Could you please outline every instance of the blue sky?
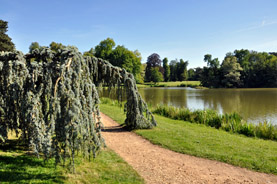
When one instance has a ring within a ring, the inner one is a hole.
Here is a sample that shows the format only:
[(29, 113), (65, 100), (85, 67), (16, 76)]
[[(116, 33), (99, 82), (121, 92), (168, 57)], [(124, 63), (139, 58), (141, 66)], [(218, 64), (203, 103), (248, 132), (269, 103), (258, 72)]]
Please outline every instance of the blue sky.
[(236, 49), (246, 49), (269, 52), (272, 51), (277, 51), (277, 15), (276, 10), (277, 4), (277, 0), (103, 0), (81, 0), (77, 1), (65, 0), (42, 1), (26, 0), (0, 0), (0, 18), (9, 22), (9, 29), (8, 34), (12, 39), (15, 44), (17, 49), (26, 53), (31, 43), (37, 41), (41, 45), (48, 45), (53, 41), (62, 43), (65, 45), (74, 45), (78, 47), (81, 52), (86, 51), (108, 37), (113, 38), (116, 44), (124, 46), (131, 50), (137, 50), (142, 54), (143, 62), (146, 62), (148, 56), (154, 52), (159, 54), (161, 58), (168, 57), (169, 61), (177, 58), (189, 61), (189, 68), (200, 66), (204, 66), (203, 57), (208, 53), (222, 60), (227, 52), (233, 51)]

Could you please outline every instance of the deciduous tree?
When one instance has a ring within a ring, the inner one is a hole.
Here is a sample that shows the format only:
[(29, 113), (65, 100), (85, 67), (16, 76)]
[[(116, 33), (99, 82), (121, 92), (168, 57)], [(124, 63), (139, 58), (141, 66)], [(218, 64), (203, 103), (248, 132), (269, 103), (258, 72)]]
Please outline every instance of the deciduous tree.
[(233, 56), (234, 57), (227, 57), (223, 62), (221, 68), (223, 74), (223, 78), (222, 82), (224, 86), (229, 87), (239, 87), (241, 84), (240, 76), (241, 76), (240, 72), (243, 70), (240, 65), (237, 61), (237, 58)]
[(95, 53), (93, 48), (92, 48), (88, 51), (84, 52), (84, 54), (82, 55), (86, 56), (90, 56), (90, 57), (94, 56)]
[(100, 44), (95, 47), (95, 57), (101, 58), (107, 60), (109, 60), (109, 57), (112, 52), (112, 51), (116, 44), (115, 43), (113, 39), (112, 38), (108, 38), (104, 40), (99, 43)]
[(135, 51), (134, 52), (129, 50), (123, 46), (118, 45), (110, 54), (109, 57), (109, 62), (115, 66), (118, 66), (123, 68), (134, 75), (137, 82), (142, 82), (141, 75), (140, 77), (141, 65), (141, 56), (139, 52), (137, 50)]
[(180, 62), (177, 63), (177, 76), (179, 81), (182, 81), (187, 80), (187, 75), (188, 77), (187, 71), (188, 61), (184, 61), (183, 59), (180, 59)]
[(163, 76), (161, 72), (159, 71), (159, 67), (153, 67), (155, 68), (151, 68), (151, 81), (155, 83), (163, 81)]
[(36, 49), (40, 49), (40, 46), (38, 42), (32, 42), (30, 46), (29, 47), (29, 53), (30, 53), (34, 50)]
[(176, 58), (175, 60), (171, 60), (170, 65), (169, 63), (170, 71), (170, 81), (177, 81), (178, 80), (177, 71), (177, 65), (178, 61)]
[(201, 77), (201, 83), (203, 86), (210, 87), (219, 87), (220, 85), (220, 75), (219, 66), (219, 62), (218, 58), (216, 58), (212, 59), (212, 55), (208, 54), (207, 53), (204, 57), (204, 62), (208, 63), (207, 64), (207, 67), (204, 67), (203, 70)]
[(164, 81), (167, 82), (170, 80), (170, 68), (168, 64), (168, 59), (166, 58), (164, 58), (162, 62), (163, 62), (164, 76)]
[(65, 46), (61, 43), (57, 43), (53, 41), (52, 43), (51, 41), (50, 48), (51, 50), (55, 52), (59, 52), (58, 51), (63, 49), (67, 46)]
[(0, 51), (13, 51), (15, 48), (15, 46), (13, 42), (12, 43), (12, 39), (5, 33), (8, 31), (8, 22), (6, 21), (4, 21), (0, 19)]
[(152, 68), (156, 68), (156, 66), (159, 70), (159, 73), (160, 71), (163, 75), (163, 68), (161, 66), (161, 62), (162, 62), (159, 55), (156, 53), (154, 53), (150, 55), (147, 59), (147, 63), (145, 75), (145, 81), (150, 82), (151, 80), (151, 70)]

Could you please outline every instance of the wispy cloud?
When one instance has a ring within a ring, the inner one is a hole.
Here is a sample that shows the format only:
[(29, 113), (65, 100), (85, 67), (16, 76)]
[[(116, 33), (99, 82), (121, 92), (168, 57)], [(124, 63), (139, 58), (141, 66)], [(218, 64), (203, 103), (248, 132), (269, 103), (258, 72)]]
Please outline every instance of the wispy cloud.
[(260, 22), (255, 24), (250, 25), (247, 27), (243, 28), (239, 30), (236, 31), (238, 32), (242, 32), (254, 30), (263, 28), (269, 26), (277, 24), (277, 20), (270, 21), (266, 20), (264, 20)]

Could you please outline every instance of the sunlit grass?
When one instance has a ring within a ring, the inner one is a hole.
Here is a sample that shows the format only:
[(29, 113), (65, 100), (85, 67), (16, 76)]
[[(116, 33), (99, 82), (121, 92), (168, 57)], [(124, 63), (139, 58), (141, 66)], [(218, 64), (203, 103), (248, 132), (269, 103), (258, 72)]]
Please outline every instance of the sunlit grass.
[(144, 183), (143, 179), (135, 172), (131, 166), (130, 166), (124, 161), (115, 153), (109, 149), (104, 149), (106, 150), (102, 150), (92, 162), (90, 162), (83, 160), (78, 166), (75, 174), (68, 172), (65, 174), (66, 178), (66, 183), (89, 183), (106, 184), (127, 183), (125, 184), (133, 183), (135, 184)]
[[(90, 161), (84, 159), (79, 156), (76, 159), (76, 172), (73, 174), (69, 166), (62, 167), (59, 164), (56, 168), (54, 159), (51, 159), (46, 162), (41, 158), (40, 159), (32, 155), (30, 155), (25, 146), (16, 139), (11, 139), (5, 144), (0, 145), (0, 183), (16, 183), (14, 184), (23, 183), (95, 183), (99, 184), (114, 183), (144, 183), (143, 179), (124, 161), (115, 153), (109, 149), (104, 149), (98, 154), (96, 158)], [(16, 137), (12, 134), (11, 134), (12, 138)]]
[[(275, 141), (266, 140), (255, 138), (251, 138), (241, 135), (230, 133), (223, 130), (220, 130), (200, 124), (196, 124), (185, 121), (171, 119), (157, 115), (155, 115), (158, 125), (157, 127), (149, 130), (136, 130), (135, 133), (147, 139), (153, 143), (174, 151), (195, 156), (221, 161), (234, 165), (262, 172), (277, 174), (277, 142)], [(124, 123), (125, 115), (123, 112), (123, 108), (106, 104), (101, 104), (100, 107), (101, 111), (106, 114), (119, 123)]]

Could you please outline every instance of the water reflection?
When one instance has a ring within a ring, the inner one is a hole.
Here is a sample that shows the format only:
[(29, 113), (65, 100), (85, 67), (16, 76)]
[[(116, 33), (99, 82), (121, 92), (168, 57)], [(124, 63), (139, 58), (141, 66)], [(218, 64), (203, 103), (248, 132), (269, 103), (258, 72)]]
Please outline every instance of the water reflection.
[(180, 90), (177, 88), (141, 88), (143, 89), (139, 89), (139, 91), (143, 99), (148, 103), (154, 106), (158, 104), (162, 104), (171, 105), (179, 107), (187, 107), (187, 93), (183, 91), (185, 90)]
[(192, 109), (202, 109), (209, 108), (214, 109), (221, 113), (230, 113), (235, 111), (242, 115), (244, 119), (250, 122), (257, 123), (265, 120), (270, 121), (274, 124), (277, 124), (277, 89), (207, 89), (179, 88), (170, 87), (168, 88), (140, 88), (139, 91), (145, 101), (153, 105), (162, 104), (172, 105), (178, 107), (184, 107)]

